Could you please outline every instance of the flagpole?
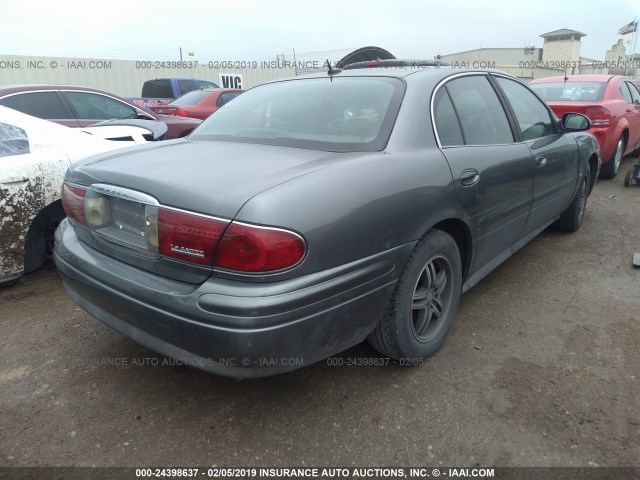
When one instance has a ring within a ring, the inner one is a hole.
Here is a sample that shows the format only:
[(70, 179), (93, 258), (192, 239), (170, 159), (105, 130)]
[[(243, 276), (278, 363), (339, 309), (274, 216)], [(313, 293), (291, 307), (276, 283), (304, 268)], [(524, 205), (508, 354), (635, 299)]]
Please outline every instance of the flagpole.
[[(631, 55), (632, 62), (634, 62), (633, 58), (634, 58), (636, 47), (637, 38), (637, 34), (638, 24), (636, 19), (635, 22), (635, 27), (633, 45)], [(630, 63), (633, 67), (634, 78), (635, 76), (636, 78), (636, 72), (635, 63)]]

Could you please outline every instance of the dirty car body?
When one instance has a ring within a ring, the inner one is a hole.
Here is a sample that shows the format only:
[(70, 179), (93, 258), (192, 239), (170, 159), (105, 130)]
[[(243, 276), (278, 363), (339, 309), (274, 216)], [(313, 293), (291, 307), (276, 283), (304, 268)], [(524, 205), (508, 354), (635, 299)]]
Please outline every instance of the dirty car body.
[[(60, 190), (64, 175), (71, 162), (93, 154), (134, 145), (144, 133), (153, 134), (148, 130), (138, 126), (110, 126), (88, 128), (86, 132), (79, 129), (72, 129), (43, 120), (0, 106), (0, 284), (12, 282), (23, 275), (39, 268), (44, 261), (47, 250), (47, 241), (52, 245), (54, 229), (64, 216), (60, 200)], [(160, 123), (160, 134), (167, 129)], [(152, 125), (158, 122), (145, 122)], [(115, 142), (107, 138), (116, 138)]]
[(313, 363), (368, 339), (374, 347), (392, 358), (416, 360), (433, 354), (444, 340), (455, 316), (459, 296), (551, 223), (568, 232), (579, 228), (600, 163), (598, 146), (585, 116), (569, 114), (560, 122), (540, 98), (515, 78), (498, 72), (420, 67), (345, 70), (275, 82), (251, 89), (212, 115), (189, 137), (122, 155), (101, 154), (72, 166), (66, 174), (64, 200), (68, 217), (56, 231), (55, 260), (68, 294), (93, 316), (139, 343), (201, 369), (237, 378), (271, 375)]

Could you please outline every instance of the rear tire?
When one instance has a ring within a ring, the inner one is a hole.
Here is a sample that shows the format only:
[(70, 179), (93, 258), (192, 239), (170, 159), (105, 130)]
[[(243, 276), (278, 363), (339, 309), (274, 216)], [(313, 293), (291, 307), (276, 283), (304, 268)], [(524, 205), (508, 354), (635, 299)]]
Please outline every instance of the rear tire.
[(435, 229), (427, 233), (418, 243), (410, 256), (400, 277), (384, 317), (368, 338), (369, 343), (382, 354), (398, 360), (419, 360), (433, 355), (444, 341), (455, 318), (461, 293), (462, 271), (460, 256), (457, 245), (453, 238), (443, 231)]
[(576, 232), (580, 227), (584, 217), (588, 195), (588, 191), (590, 183), (590, 172), (587, 170), (581, 181), (575, 196), (567, 210), (554, 222), (553, 226), (555, 229), (567, 232)]
[(621, 136), (618, 141), (615, 149), (609, 161), (603, 164), (601, 170), (601, 177), (605, 179), (611, 179), (615, 178), (618, 173), (621, 162), (624, 155), (625, 143), (624, 138), (625, 137)]

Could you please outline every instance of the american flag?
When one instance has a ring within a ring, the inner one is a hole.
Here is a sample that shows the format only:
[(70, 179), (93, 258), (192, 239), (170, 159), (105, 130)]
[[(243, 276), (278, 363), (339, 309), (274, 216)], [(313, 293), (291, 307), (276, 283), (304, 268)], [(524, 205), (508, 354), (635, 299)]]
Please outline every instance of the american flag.
[(638, 23), (637, 21), (633, 21), (628, 24), (620, 28), (618, 32), (619, 35), (625, 35), (627, 34), (636, 32), (637, 27)]

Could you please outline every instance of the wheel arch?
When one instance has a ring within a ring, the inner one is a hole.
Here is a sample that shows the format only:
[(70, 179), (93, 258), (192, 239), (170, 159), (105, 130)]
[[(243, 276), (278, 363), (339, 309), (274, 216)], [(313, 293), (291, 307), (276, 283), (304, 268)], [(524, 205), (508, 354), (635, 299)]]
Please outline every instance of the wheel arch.
[(594, 152), (590, 157), (588, 161), (589, 168), (590, 172), (590, 183), (589, 187), (588, 194), (591, 194), (597, 180), (599, 172), (598, 171), (598, 157)]
[(430, 228), (444, 231), (452, 237), (456, 243), (461, 256), (462, 274), (462, 282), (464, 283), (468, 274), (472, 258), (472, 244), (471, 233), (467, 225), (462, 220), (455, 218), (448, 218), (450, 219), (441, 220)]
[(34, 218), (29, 227), (25, 238), (24, 251), (24, 260), (23, 265), (25, 274), (36, 270), (42, 266), (47, 252), (47, 240), (45, 236), (47, 233), (47, 229), (57, 225), (66, 216), (63, 209), (61, 200), (58, 199), (44, 207)]
[(626, 124), (623, 129), (621, 133), (622, 138), (623, 136), (624, 146), (622, 156), (624, 157), (626, 153), (626, 151), (629, 146), (629, 126), (630, 125)]

